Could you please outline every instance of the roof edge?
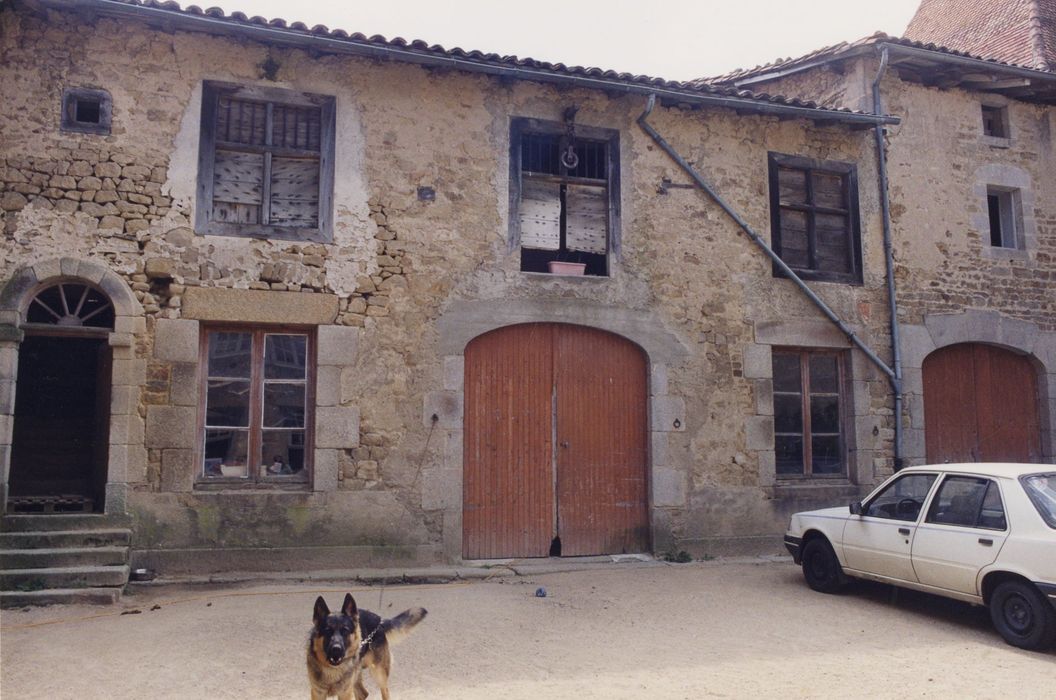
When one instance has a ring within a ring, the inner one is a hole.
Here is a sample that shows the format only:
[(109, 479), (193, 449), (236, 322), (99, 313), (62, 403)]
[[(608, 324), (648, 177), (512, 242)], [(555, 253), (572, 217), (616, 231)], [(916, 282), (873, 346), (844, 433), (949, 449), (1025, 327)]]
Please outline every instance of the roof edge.
[(915, 56), (925, 56), (931, 60), (995, 72), (1010, 76), (1056, 82), (1056, 73), (1049, 71), (1021, 66), (955, 53), (939, 48), (928, 48), (921, 46), (911, 46), (896, 40), (880, 40), (878, 41), (855, 45), (828, 55), (816, 57), (790, 66), (776, 65), (771, 69), (748, 75), (742, 78), (735, 77), (727, 81), (718, 80), (715, 84), (729, 84), (739, 87), (759, 84), (798, 73), (836, 61), (840, 61), (870, 53), (886, 47), (891, 55)]
[(801, 118), (819, 122), (869, 126), (900, 123), (899, 117), (772, 101), (768, 95), (757, 95), (745, 91), (744, 95), (714, 95), (715, 89), (685, 88), (658, 78), (639, 81), (602, 76), (593, 76), (454, 55), (448, 51), (418, 49), (389, 42), (366, 41), (347, 36), (337, 36), (270, 25), (246, 24), (205, 13), (193, 14), (178, 8), (175, 3), (142, 4), (120, 0), (22, 0), (23, 5), (59, 11), (89, 11), (97, 15), (118, 19), (131, 19), (160, 22), (168, 29), (241, 36), (263, 42), (421, 65), (610, 92), (614, 91), (645, 97), (655, 95), (662, 100), (697, 106), (713, 106), (793, 118)]

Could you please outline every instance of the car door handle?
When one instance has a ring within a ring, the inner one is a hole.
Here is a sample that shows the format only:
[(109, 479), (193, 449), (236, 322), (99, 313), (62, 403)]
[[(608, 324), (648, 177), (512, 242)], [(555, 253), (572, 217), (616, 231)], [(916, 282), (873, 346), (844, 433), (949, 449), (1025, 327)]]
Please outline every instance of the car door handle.
[(899, 528), (898, 531), (900, 535), (908, 536), (912, 533), (911, 532), (909, 528)]
[(978, 541), (981, 545), (988, 546), (988, 547), (993, 545), (993, 540), (988, 538), (979, 538)]

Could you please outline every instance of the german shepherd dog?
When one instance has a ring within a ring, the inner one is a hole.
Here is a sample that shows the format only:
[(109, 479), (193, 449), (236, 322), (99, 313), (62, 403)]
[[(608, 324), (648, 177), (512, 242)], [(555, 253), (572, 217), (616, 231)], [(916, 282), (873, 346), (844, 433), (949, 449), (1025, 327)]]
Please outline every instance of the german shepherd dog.
[(313, 623), (307, 649), (307, 668), (312, 700), (322, 700), (335, 695), (341, 700), (364, 700), (369, 695), (363, 683), (363, 669), (369, 669), (379, 687), (383, 700), (389, 700), (388, 679), (392, 664), (391, 646), (401, 639), (426, 616), (427, 611), (420, 607), (407, 610), (393, 618), (383, 620), (378, 614), (365, 610), (358, 610), (352, 595), (347, 593), (339, 612), (332, 614), (321, 595), (314, 604)]

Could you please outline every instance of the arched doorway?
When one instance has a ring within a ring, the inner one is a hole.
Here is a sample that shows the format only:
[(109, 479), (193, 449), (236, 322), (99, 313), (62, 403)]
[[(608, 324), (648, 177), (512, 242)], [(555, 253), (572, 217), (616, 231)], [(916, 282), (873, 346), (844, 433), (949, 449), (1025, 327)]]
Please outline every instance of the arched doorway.
[(471, 340), (465, 351), (465, 385), (463, 507), (463, 557), (472, 558), (567, 556), (646, 551), (649, 547), (647, 456), (647, 359), (640, 347), (615, 334), (587, 327), (552, 323), (531, 323), (497, 329)]
[(78, 280), (66, 280), (48, 285), (33, 295), (24, 311), (21, 328), (26, 335), (20, 345), (14, 413), (7, 512), (40, 512), (38, 513), (103, 511), (106, 488), (110, 413), (111, 353), (107, 338), (113, 329), (115, 313), (109, 298), (94, 286)]
[(1039, 462), (1042, 456), (1040, 434), (1038, 376), (1028, 357), (999, 347), (975, 343), (950, 345), (932, 353), (924, 360), (923, 371), (926, 456), (930, 463), (961, 462)]

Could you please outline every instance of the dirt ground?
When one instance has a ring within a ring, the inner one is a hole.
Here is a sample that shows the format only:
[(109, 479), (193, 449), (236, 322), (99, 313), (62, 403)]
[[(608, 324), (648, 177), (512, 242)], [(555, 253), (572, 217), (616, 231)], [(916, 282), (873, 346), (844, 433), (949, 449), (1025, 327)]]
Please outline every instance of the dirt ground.
[[(866, 697), (1053, 698), (1056, 694), (1056, 651), (1030, 653), (1007, 646), (992, 629), (986, 611), (938, 598), (861, 582), (842, 595), (828, 596), (809, 591), (792, 563), (703, 563), (646, 567), (627, 565), (582, 571), (449, 584), (351, 588), (361, 606), (390, 616), (414, 604), (429, 608), (429, 617), (396, 650), (392, 687), (394, 700), (445, 698), (465, 700), (536, 698), (614, 699), (621, 698), (779, 697), (784, 698)], [(346, 588), (308, 583), (281, 586), (157, 587), (128, 596), (116, 607), (67, 606), (4, 611), (0, 617), (0, 691), (4, 698), (307, 698), (304, 654), (314, 598), (321, 593), (336, 608)], [(534, 596), (538, 587), (546, 588), (546, 598)]]

